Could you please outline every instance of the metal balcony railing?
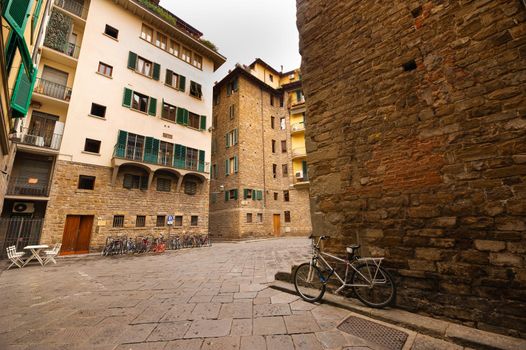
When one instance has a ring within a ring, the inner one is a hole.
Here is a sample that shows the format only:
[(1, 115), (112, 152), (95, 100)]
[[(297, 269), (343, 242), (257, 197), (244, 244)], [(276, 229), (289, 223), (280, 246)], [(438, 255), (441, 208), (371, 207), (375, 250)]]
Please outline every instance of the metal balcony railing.
[(202, 161), (197, 161), (188, 158), (184, 159), (175, 158), (172, 156), (167, 156), (167, 154), (163, 152), (159, 152), (156, 154), (149, 152), (145, 152), (141, 147), (128, 147), (120, 145), (115, 145), (113, 157), (115, 158), (126, 159), (146, 163), (180, 169), (191, 170), (204, 173), (209, 173), (210, 163)]
[(292, 132), (304, 131), (305, 130), (305, 126), (304, 122), (300, 122), (298, 123), (292, 124), (291, 129)]
[(25, 177), (11, 177), (8, 186), (7, 191), (7, 195), (23, 195), (28, 196), (47, 197), (49, 192), (49, 183), (36, 178), (29, 177)]
[(52, 133), (46, 132), (45, 130), (30, 128), (23, 128), (21, 133), (17, 133), (14, 141), (18, 143), (28, 145), (56, 150), (60, 148), (62, 138), (62, 134)]
[(80, 46), (76, 45), (72, 43), (67, 43), (62, 47), (53, 47), (49, 45), (50, 44), (45, 42), (44, 45), (45, 46), (52, 49), (62, 53), (73, 58), (78, 59), (80, 51)]
[(292, 157), (301, 157), (306, 156), (306, 148), (304, 147), (300, 147), (296, 148), (293, 148), (292, 151)]
[(54, 5), (70, 13), (83, 19), (86, 19), (88, 10), (87, 7), (85, 7), (83, 2), (81, 2), (73, 0), (55, 0)]
[(51, 97), (65, 101), (69, 101), (71, 97), (72, 89), (66, 86), (49, 81), (42, 78), (37, 78), (37, 83), (36, 81), (34, 92)]

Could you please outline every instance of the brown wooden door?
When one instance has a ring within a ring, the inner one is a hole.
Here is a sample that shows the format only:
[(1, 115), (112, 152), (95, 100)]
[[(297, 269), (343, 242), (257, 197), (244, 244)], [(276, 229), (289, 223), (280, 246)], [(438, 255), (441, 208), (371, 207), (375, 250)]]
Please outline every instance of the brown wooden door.
[(280, 214), (274, 214), (273, 216), (273, 220), (274, 236), (279, 237), (281, 233), (280, 220)]
[(89, 246), (93, 221), (93, 216), (67, 215), (62, 242), (61, 254), (63, 255), (89, 253)]

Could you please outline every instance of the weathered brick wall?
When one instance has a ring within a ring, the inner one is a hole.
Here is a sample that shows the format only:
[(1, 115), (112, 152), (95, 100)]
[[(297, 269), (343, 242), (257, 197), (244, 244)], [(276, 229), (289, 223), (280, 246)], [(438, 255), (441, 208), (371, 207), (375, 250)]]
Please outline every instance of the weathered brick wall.
[[(399, 291), (397, 303), (400, 307), (454, 320), (483, 329), (526, 336), (526, 184), (526, 10), (520, 0), (474, 1), (359, 1), (298, 0), (298, 23), (303, 60), (302, 71), (309, 118), (307, 141), (314, 231), (332, 234), (332, 250), (357, 240), (372, 254), (385, 255), (397, 278)], [(412, 59), (417, 67), (412, 71)]]

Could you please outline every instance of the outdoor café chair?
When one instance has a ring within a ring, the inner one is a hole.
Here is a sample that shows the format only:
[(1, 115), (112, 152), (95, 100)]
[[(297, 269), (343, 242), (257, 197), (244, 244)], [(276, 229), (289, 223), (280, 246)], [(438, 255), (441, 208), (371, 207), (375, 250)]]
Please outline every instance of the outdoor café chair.
[(6, 248), (8, 257), (12, 264), (6, 269), (9, 269), (14, 265), (22, 269), (24, 262), (21, 258), (25, 255), (25, 252), (17, 252), (16, 250), (16, 246), (10, 246)]
[(62, 244), (60, 243), (56, 243), (54, 247), (52, 249), (44, 251), (45, 255), (44, 260), (44, 266), (48, 263), (50, 262), (56, 263), (55, 257), (59, 254), (61, 247)]

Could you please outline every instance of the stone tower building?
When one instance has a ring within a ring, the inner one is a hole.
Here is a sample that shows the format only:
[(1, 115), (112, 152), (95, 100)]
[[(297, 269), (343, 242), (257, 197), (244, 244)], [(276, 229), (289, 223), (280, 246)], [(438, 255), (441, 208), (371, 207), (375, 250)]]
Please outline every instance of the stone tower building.
[(454, 320), (488, 330), (522, 336), (526, 334), (526, 70), (526, 8), (521, 0), (473, 1), (358, 1), (297, 0), (304, 90), (309, 118), (306, 140), (311, 182), (313, 232), (332, 232), (331, 249), (340, 250), (342, 245), (358, 241), (371, 254), (384, 255), (397, 280), (399, 293), (397, 303), (400, 307)]
[(238, 66), (214, 87), (214, 93), (210, 213), (210, 234), (212, 238), (227, 239), (241, 239), (251, 237), (291, 235), (309, 235), (311, 230), (307, 171), (298, 168), (298, 164), (303, 164), (306, 169), (304, 138), (291, 137), (291, 118), (297, 118), (304, 105), (299, 71), (280, 73), (258, 58), (251, 66)]

